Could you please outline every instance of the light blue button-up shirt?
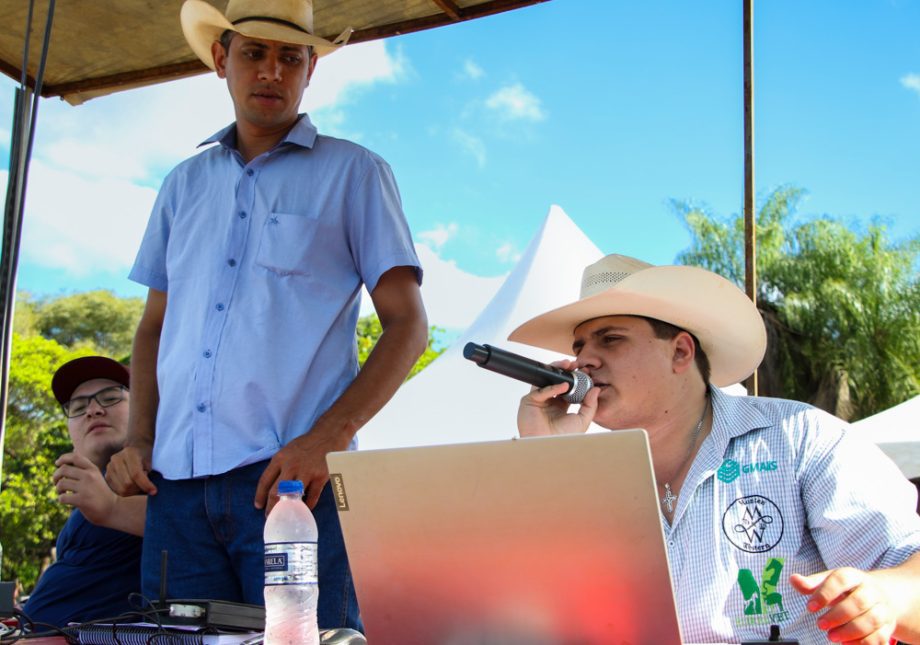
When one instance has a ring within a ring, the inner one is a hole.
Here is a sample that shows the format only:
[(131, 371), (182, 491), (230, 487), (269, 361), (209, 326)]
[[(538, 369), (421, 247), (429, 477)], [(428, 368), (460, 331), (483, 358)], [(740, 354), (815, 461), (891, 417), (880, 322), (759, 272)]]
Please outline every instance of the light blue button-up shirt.
[(355, 331), (362, 283), (372, 292), (382, 274), (396, 266), (414, 266), (421, 281), (421, 272), (392, 172), (384, 160), (354, 143), (320, 135), (304, 114), (280, 144), (246, 164), (236, 149), (236, 126), (230, 125), (203, 143), (219, 143), (177, 166), (165, 179), (129, 278), (167, 294), (167, 307), (159, 344), (157, 376), (160, 397), (152, 467), (169, 480), (217, 474), (271, 457), (285, 444), (308, 431), (317, 419), (347, 388), (358, 371)]
[(920, 550), (920, 518), (916, 513), (916, 490), (877, 447), (851, 435), (844, 421), (800, 402), (758, 397), (733, 397), (711, 388), (714, 426), (699, 450), (680, 492), (673, 525), (663, 524), (683, 637), (686, 642), (735, 642), (767, 638), (771, 624), (779, 624), (783, 637), (797, 639), (804, 645), (827, 643), (826, 634), (816, 628), (817, 617), (805, 608), (807, 597), (796, 592), (789, 583), (790, 573), (810, 574), (844, 565), (866, 569), (893, 567)]

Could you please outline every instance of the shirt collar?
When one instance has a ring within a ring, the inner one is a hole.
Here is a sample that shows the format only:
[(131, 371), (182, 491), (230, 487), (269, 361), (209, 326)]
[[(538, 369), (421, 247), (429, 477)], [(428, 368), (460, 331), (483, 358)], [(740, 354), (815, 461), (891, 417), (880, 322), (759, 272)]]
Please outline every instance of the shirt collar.
[[(278, 145), (279, 146), (289, 143), (306, 148), (312, 148), (318, 133), (316, 128), (312, 123), (306, 113), (302, 113), (289, 131)], [(218, 143), (225, 148), (232, 150), (237, 150), (236, 122), (234, 122), (215, 133), (207, 139), (200, 143), (198, 147)]]
[(713, 425), (711, 433), (720, 451), (724, 451), (731, 439), (742, 435), (752, 430), (769, 427), (772, 422), (765, 416), (751, 403), (751, 398), (744, 396), (735, 396), (724, 392), (718, 388), (710, 386), (710, 393), (713, 410)]

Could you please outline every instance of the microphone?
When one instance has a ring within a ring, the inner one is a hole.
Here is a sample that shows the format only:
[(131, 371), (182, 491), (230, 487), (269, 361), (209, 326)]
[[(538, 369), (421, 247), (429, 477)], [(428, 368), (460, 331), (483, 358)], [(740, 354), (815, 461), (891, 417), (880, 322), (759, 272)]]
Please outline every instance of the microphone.
[(470, 342), (464, 346), (463, 354), (465, 358), (488, 370), (540, 387), (564, 383), (569, 384), (569, 390), (562, 396), (568, 403), (581, 403), (590, 388), (593, 384), (589, 376), (579, 371), (569, 371), (542, 363), (486, 344), (482, 345)]

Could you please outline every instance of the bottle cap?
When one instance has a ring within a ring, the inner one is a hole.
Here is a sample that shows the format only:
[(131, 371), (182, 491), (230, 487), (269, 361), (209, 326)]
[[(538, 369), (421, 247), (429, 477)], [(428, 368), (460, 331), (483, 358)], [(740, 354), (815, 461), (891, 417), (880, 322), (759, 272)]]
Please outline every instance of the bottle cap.
[(279, 482), (278, 489), (278, 495), (289, 494), (294, 494), (303, 495), (304, 491), (304, 487), (302, 482), (298, 480), (283, 480)]

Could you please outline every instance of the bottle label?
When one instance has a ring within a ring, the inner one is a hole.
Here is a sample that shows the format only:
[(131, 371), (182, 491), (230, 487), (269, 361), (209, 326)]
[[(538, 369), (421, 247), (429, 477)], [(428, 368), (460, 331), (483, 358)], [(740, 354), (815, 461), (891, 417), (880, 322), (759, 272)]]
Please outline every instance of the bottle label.
[(317, 542), (281, 542), (279, 543), (265, 543), (264, 558), (265, 585), (317, 584)]

